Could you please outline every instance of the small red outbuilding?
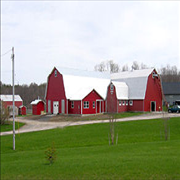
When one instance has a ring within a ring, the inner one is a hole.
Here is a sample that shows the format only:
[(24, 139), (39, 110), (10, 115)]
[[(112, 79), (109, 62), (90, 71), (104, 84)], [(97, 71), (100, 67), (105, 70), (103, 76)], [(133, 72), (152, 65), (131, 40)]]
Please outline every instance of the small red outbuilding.
[(27, 110), (26, 106), (23, 105), (19, 107), (19, 115), (26, 115), (26, 108)]
[(32, 114), (35, 115), (41, 115), (42, 113), (45, 109), (45, 103), (40, 99), (36, 99), (38, 100), (35, 100), (31, 102), (32, 108)]

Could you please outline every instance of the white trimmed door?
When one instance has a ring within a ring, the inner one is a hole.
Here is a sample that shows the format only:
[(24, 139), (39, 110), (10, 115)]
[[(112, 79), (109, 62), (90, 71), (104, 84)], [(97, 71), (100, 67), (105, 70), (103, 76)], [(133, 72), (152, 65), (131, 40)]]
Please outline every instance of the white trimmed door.
[(53, 101), (53, 114), (58, 114), (59, 112), (59, 102), (57, 101)]

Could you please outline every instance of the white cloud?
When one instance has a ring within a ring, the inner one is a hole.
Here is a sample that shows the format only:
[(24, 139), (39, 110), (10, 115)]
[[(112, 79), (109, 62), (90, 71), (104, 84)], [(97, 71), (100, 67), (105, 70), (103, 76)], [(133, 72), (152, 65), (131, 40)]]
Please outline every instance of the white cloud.
[[(1, 22), (2, 26), (1, 53), (5, 52), (13, 46), (15, 47), (17, 80), (21, 83), (29, 83), (32, 81), (39, 83), (44, 81), (47, 77), (53, 66), (63, 66), (76, 68), (94, 70), (94, 65), (104, 60), (112, 59), (121, 65), (128, 64), (135, 60), (142, 62), (150, 66), (159, 67), (170, 62), (180, 68), (180, 60), (178, 35), (179, 31), (180, 17), (178, 16), (179, 8), (179, 2), (166, 2), (156, 1), (139, 2), (107, 1), (103, 2), (77, 1), (73, 2), (57, 1), (50, 2), (50, 1), (15, 2), (11, 1), (8, 2), (2, 1), (2, 20)], [(11, 60), (2, 60), (2, 81), (9, 82), (5, 72), (10, 71), (10, 66)]]

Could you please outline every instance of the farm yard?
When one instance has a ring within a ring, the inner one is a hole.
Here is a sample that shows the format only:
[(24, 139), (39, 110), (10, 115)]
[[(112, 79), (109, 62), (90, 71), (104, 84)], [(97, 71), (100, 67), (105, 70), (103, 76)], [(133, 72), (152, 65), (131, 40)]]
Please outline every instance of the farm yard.
[[(118, 122), (115, 123), (115, 145), (109, 145), (109, 123), (105, 123), (80, 126), (75, 126), (42, 131), (19, 134), (16, 135), (16, 150), (12, 151), (12, 135), (5, 136), (1, 136), (1, 179), (10, 179), (27, 180), (32, 179), (36, 180), (43, 179), (112, 179), (180, 179), (180, 129), (180, 117), (176, 117), (168, 120), (168, 140), (165, 142), (164, 125), (164, 121), (161, 119), (145, 120), (138, 121)], [(45, 152), (50, 146), (54, 143), (56, 151), (56, 159), (52, 165), (49, 165), (45, 157)], [(116, 143), (117, 133), (118, 135), (117, 145)]]

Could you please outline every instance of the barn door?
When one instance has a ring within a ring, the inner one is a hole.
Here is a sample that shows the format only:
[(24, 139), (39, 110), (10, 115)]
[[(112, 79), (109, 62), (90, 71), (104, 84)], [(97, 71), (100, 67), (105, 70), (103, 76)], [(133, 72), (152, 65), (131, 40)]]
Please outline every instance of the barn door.
[(101, 101), (97, 101), (97, 104), (96, 109), (97, 107), (96, 111), (97, 113), (101, 113)]
[(61, 113), (64, 114), (65, 112), (65, 100), (61, 100)]
[(58, 101), (54, 101), (53, 104), (53, 114), (58, 114), (59, 112), (59, 102)]
[(152, 112), (156, 111), (156, 102), (155, 101), (151, 101), (151, 110)]

